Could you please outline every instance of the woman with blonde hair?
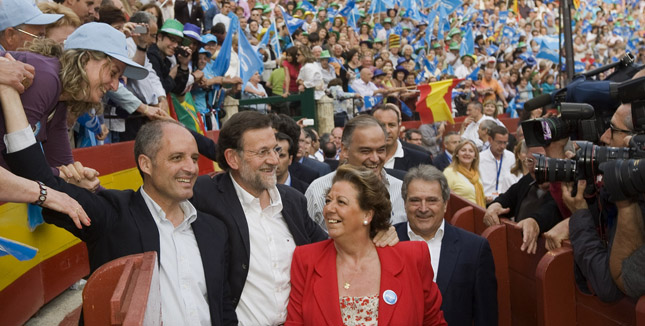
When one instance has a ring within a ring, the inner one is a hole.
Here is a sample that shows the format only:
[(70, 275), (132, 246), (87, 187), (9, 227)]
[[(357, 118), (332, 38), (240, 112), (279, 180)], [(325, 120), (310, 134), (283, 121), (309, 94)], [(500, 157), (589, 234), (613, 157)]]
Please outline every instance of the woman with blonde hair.
[(443, 171), (448, 181), (449, 186), (452, 192), (482, 207), (486, 207), (486, 199), (484, 194), (483, 185), (479, 173), (479, 152), (475, 143), (469, 140), (464, 140), (454, 149), (453, 159), (452, 163)]
[(46, 38), (50, 39), (62, 44), (72, 32), (74, 32), (81, 24), (80, 18), (69, 8), (54, 2), (42, 2), (38, 3), (38, 7), (44, 14), (61, 14), (64, 16), (57, 21), (51, 24), (46, 26)]

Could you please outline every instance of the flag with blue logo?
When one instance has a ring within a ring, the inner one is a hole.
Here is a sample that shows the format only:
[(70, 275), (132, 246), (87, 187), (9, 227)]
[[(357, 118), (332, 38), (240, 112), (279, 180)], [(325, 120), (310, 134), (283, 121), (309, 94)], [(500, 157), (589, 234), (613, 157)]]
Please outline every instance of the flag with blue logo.
[[(212, 61), (210, 68), (214, 76), (224, 76), (229, 67), (230, 63), (232, 44), (233, 32), (228, 32), (222, 45), (220, 50), (217, 55), (214, 61)], [(230, 29), (233, 29), (234, 21), (231, 20)]]
[(424, 79), (425, 81), (426, 70), (424, 69), (422, 69), (420, 73), (419, 72), (415, 78), (415, 84), (420, 84)]
[(581, 73), (585, 71), (586, 67), (585, 63), (578, 61), (574, 61), (574, 71), (577, 75), (577, 73)]
[(280, 6), (280, 7), (285, 23), (290, 34), (293, 35), (296, 31), (299, 28), (303, 25), (305, 21), (304, 20), (295, 18), (290, 15)]
[(316, 13), (317, 11), (316, 9), (311, 3), (306, 0), (302, 0), (300, 6), (302, 8), (306, 10), (304, 11), (309, 11), (313, 13)]
[(466, 78), (466, 79), (477, 80), (477, 77), (480, 70), (481, 69), (480, 66), (477, 66)]
[(422, 62), (425, 68), (426, 69), (432, 74), (434, 74), (436, 69), (436, 66), (432, 63), (430, 62), (426, 56), (425, 55), (422, 59)]
[(38, 249), (33, 247), (4, 237), (0, 237), (0, 257), (10, 255), (14, 257), (20, 261), (24, 261), (28, 260), (33, 259), (38, 251)]
[(558, 38), (553, 36), (540, 36), (533, 39), (539, 44), (543, 44), (548, 48), (552, 50), (558, 50), (559, 48), (559, 42), (560, 42)]
[(454, 75), (454, 70), (452, 65), (448, 65), (447, 68), (442, 71), (442, 75)]
[(411, 109), (402, 101), (399, 98), (399, 102), (401, 107), (401, 112), (407, 116), (410, 117), (412, 117), (413, 114)]
[(379, 96), (366, 96), (363, 98), (364, 102), (364, 106), (363, 108), (364, 110), (368, 110), (379, 104), (383, 99), (383, 96), (377, 95)]
[(461, 42), (460, 53), (460, 57), (466, 55), (474, 55), (475, 51), (474, 50), (475, 42), (474, 44), (474, 39), (471, 27), (472, 26), (468, 25), (465, 30), (465, 34)]
[(440, 7), (444, 7), (448, 15), (452, 14), (463, 2), (462, 0), (441, 0)]
[(510, 118), (519, 118), (519, 116), (517, 112), (516, 98), (514, 97), (508, 104), (508, 106), (506, 112), (507, 113), (509, 114)]
[[(426, 28), (426, 32), (424, 37), (425, 41), (428, 46), (431, 46), (431, 38), (433, 34), (435, 21), (436, 19), (437, 14), (435, 11), (431, 11), (428, 15), (428, 19), (427, 20), (428, 24)], [(443, 36), (440, 37), (443, 39)]]
[(478, 12), (474, 5), (470, 5), (472, 6), (469, 6), (462, 18), (462, 22), (470, 20), (474, 14)]
[(542, 40), (538, 54), (537, 53), (536, 58), (545, 59), (557, 64), (559, 63), (559, 57), (558, 50), (557, 46), (556, 49), (552, 49), (544, 40)]
[(260, 57), (258, 52), (253, 48), (247, 39), (244, 33), (239, 33), (238, 38), (238, 54), (240, 65), (240, 75), (242, 79), (242, 89), (244, 89), (248, 81), (256, 72), (261, 74), (263, 69), (263, 63)]
[(275, 23), (273, 22), (267, 30), (260, 41), (259, 45), (266, 45), (270, 42), (272, 37), (270, 36), (277, 34), (276, 29)]
[(505, 39), (510, 42), (514, 39), (515, 35), (515, 32), (512, 27), (506, 26), (505, 25), (502, 31), (502, 36), (503, 40)]
[(430, 8), (435, 6), (441, 0), (423, 0), (423, 8)]
[(500, 48), (496, 45), (492, 43), (486, 48), (486, 53), (490, 56), (492, 56), (497, 53), (497, 52), (499, 49)]
[(349, 16), (351, 12), (355, 7), (355, 0), (352, 0), (348, 1), (344, 8), (343, 8), (337, 13), (339, 14), (344, 17), (345, 17)]
[(381, 13), (386, 12), (388, 8), (389, 9), (394, 8), (394, 1), (392, 0), (374, 0), (373, 2), (372, 0), (370, 7), (368, 11), (370, 14), (375, 13)]
[(447, 20), (447, 16), (446, 10), (443, 6), (439, 6), (439, 14), (438, 27), (438, 31), (437, 40), (443, 40), (444, 38), (444, 31), (445, 23)]
[(508, 11), (500, 11), (499, 16), (499, 20), (498, 22), (503, 25), (506, 24), (507, 21), (509, 16)]

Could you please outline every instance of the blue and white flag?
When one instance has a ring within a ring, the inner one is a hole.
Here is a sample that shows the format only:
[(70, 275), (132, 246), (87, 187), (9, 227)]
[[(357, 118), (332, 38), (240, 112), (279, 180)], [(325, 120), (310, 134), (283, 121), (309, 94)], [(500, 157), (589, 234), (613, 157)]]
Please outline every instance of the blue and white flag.
[(511, 43), (515, 36), (515, 32), (512, 27), (506, 26), (505, 25), (502, 31), (502, 37), (506, 39)]
[(412, 117), (413, 114), (411, 109), (402, 101), (399, 98), (399, 102), (401, 107), (401, 112), (407, 116), (410, 117)]
[(256, 72), (261, 74), (263, 69), (263, 63), (257, 51), (253, 49), (253, 48), (247, 39), (244, 33), (239, 33), (238, 38), (238, 54), (240, 65), (240, 75), (242, 79), (242, 89), (244, 89), (248, 81)]
[(423, 69), (417, 75), (415, 78), (415, 84), (419, 85), (420, 84), (425, 80), (426, 71), (427, 70)]
[(458, 7), (462, 5), (463, 1), (461, 0), (441, 0), (440, 7), (444, 7), (448, 15), (452, 14)]
[[(232, 44), (233, 32), (227, 32), (225, 39), (217, 56), (210, 66), (213, 76), (224, 76), (229, 67), (230, 63)], [(228, 26), (231, 31), (239, 22), (232, 20), (230, 25)]]
[(293, 35), (296, 31), (299, 28), (303, 25), (305, 21), (304, 20), (295, 18), (290, 15), (280, 6), (280, 7), (285, 23), (290, 34)]
[(585, 71), (586, 67), (585, 63), (578, 61), (574, 61), (574, 71), (576, 74), (581, 73)]
[(496, 54), (499, 49), (500, 48), (496, 45), (492, 43), (486, 48), (486, 51), (487, 55), (492, 56)]
[(508, 11), (500, 11), (499, 16), (499, 23), (503, 25), (506, 24), (507, 21), (509, 16)]
[(447, 20), (448, 15), (445, 8), (443, 6), (439, 6), (439, 11), (438, 30), (437, 39), (439, 40), (443, 40), (444, 38), (444, 31), (445, 23)]
[[(434, 26), (437, 14), (435, 11), (431, 11), (428, 15), (428, 20), (427, 18), (428, 25), (426, 28), (426, 32), (424, 37), (425, 41), (428, 46), (431, 46), (431, 37), (433, 36)], [(442, 38), (443, 40), (443, 35)]]
[(516, 98), (514, 97), (508, 104), (507, 113), (509, 114), (510, 118), (519, 118), (519, 116), (517, 112)]
[(423, 0), (423, 8), (430, 8), (435, 6), (441, 0)]
[(543, 41), (542, 41), (539, 52), (536, 56), (536, 58), (545, 59), (557, 64), (559, 63), (559, 58), (558, 49), (552, 49)]
[(10, 255), (14, 257), (20, 261), (24, 261), (28, 260), (33, 259), (38, 251), (38, 249), (22, 243), (2, 237), (0, 237), (0, 257)]
[(465, 30), (465, 34), (461, 42), (460, 53), (460, 57), (466, 55), (474, 55), (475, 51), (474, 50), (475, 42), (474, 44), (474, 39), (471, 27), (472, 26), (468, 25)]
[(345, 7), (341, 9), (338, 13), (339, 14), (344, 17), (345, 17), (349, 16), (352, 11), (355, 7), (355, 0), (352, 0), (348, 1)]
[(535, 41), (539, 44), (543, 44), (548, 48), (552, 50), (558, 50), (559, 48), (559, 41), (558, 37), (550, 36), (539, 36), (534, 38)]
[(364, 102), (364, 110), (368, 110), (377, 105), (383, 100), (383, 96), (377, 95), (379, 96), (366, 96), (363, 98)]
[(315, 7), (311, 3), (306, 0), (302, 0), (300, 7), (304, 9), (305, 11), (309, 11), (313, 13), (316, 13), (317, 11)]
[(477, 77), (481, 68), (479, 67), (481, 66), (477, 66), (466, 78), (466, 79), (477, 80)]
[(394, 8), (394, 1), (392, 0), (373, 0), (368, 11), (370, 14), (377, 13), (382, 13), (387, 11), (387, 9), (391, 9)]

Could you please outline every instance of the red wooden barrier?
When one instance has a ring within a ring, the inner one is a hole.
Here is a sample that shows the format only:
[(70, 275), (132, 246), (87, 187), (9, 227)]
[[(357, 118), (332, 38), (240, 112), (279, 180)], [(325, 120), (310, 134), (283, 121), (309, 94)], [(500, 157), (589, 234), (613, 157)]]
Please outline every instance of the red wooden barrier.
[(147, 252), (145, 253), (132, 255), (119, 258), (104, 264), (91, 275), (83, 291), (83, 302), (84, 320), (86, 325), (122, 325), (126, 326), (144, 325), (161, 325), (161, 301), (159, 283), (159, 273), (156, 252)]
[(562, 247), (548, 252), (543, 256), (538, 265), (535, 273), (537, 294), (538, 325), (568, 326), (576, 324), (576, 314), (573, 312), (575, 308), (575, 283), (573, 275), (573, 253), (571, 247), (567, 246)]
[(511, 313), (510, 290), (508, 262), (508, 255), (506, 247), (507, 242), (506, 227), (505, 223), (488, 227), (481, 235), (488, 240), (493, 256), (495, 267), (495, 271), (498, 287), (497, 291), (498, 301), (498, 325), (503, 326), (507, 326), (511, 325)]

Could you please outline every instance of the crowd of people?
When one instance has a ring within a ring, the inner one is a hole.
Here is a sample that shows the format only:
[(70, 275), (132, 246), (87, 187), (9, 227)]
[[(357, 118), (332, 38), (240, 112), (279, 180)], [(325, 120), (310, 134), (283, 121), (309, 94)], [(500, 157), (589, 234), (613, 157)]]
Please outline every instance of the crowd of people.
[[(545, 109), (523, 110), (523, 104), (535, 96), (559, 89), (567, 75), (559, 57), (560, 17), (558, 3), (521, 0), (508, 8), (505, 2), (418, 1), (264, 2), (167, 1), (162, 3), (122, 0), (69, 0), (32, 4), (26, 0), (1, 0), (0, 5), (0, 133), (4, 135), (0, 200), (43, 205), (45, 221), (63, 227), (88, 244), (91, 272), (114, 258), (155, 249), (160, 255), (162, 318), (165, 324), (297, 325), (324, 322), (331, 325), (418, 324), (497, 324), (497, 283), (491, 250), (486, 239), (447, 224), (444, 219), (451, 192), (487, 209), (483, 223), (494, 226), (502, 216), (514, 219), (524, 234), (521, 250), (534, 255), (540, 234), (546, 239), (546, 249), (553, 250), (570, 238), (574, 250), (578, 287), (607, 301), (643, 295), (643, 223), (637, 200), (611, 197), (602, 190), (595, 200), (572, 194), (572, 184), (535, 181), (536, 153), (561, 160), (576, 151), (569, 139), (554, 140), (544, 147), (528, 147), (521, 126), (506, 126), (502, 115), (520, 114), (520, 121), (544, 116)], [(581, 1), (573, 16), (574, 59), (579, 72), (617, 61), (628, 51), (635, 52), (637, 65), (645, 63), (645, 46), (639, 37), (645, 2), (624, 3)], [(71, 148), (135, 140), (135, 159), (144, 183), (138, 191), (107, 190), (100, 186), (97, 171), (74, 160)], [(446, 120), (423, 124), (417, 129), (403, 129), (402, 121), (419, 119), (415, 104), (420, 100), (417, 85), (450, 79), (460, 81), (452, 92), (452, 116), (465, 116), (458, 131), (448, 131)], [(334, 130), (323, 134), (293, 118), (301, 115), (301, 103), (288, 97), (312, 88), (316, 101), (328, 96), (334, 103)], [(634, 131), (629, 103), (619, 106), (600, 142), (623, 148)], [(228, 113), (224, 98), (255, 99), (281, 95), (285, 100), (239, 106), (239, 113)], [(197, 158), (201, 154), (218, 163), (224, 173), (198, 177)], [(220, 129), (217, 144), (202, 134), (207, 129)], [(256, 60), (262, 64), (251, 72), (248, 65)]]

